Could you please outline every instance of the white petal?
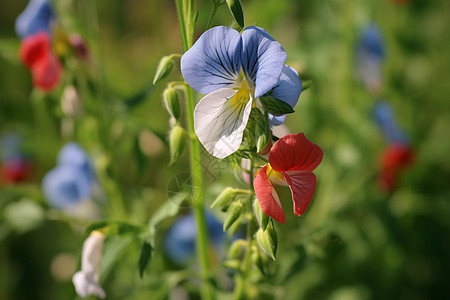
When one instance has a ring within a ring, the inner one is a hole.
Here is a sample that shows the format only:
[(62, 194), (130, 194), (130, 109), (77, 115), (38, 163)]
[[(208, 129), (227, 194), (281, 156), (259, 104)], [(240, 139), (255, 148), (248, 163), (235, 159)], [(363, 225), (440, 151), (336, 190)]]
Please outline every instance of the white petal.
[(223, 88), (209, 94), (202, 98), (195, 108), (194, 115), (194, 125), (195, 131), (200, 141), (209, 153), (218, 158), (224, 158), (236, 151), (239, 147), (242, 141), (243, 133), (248, 121), (252, 104), (252, 98), (246, 104), (244, 100), (232, 105), (233, 101), (227, 101), (235, 95), (237, 91), (229, 88)]
[(87, 274), (82, 271), (78, 271), (80, 272), (75, 273), (72, 279), (76, 292), (78, 295), (84, 298), (90, 295), (95, 295), (100, 298), (104, 298), (106, 297), (106, 293), (105, 292), (100, 285), (96, 282)]
[(101, 233), (97, 231), (93, 231), (85, 241), (84, 241), (82, 253), (82, 261), (81, 263), (82, 271), (88, 274), (94, 274), (94, 280), (98, 280), (99, 269), (102, 257), (102, 252), (105, 236)]

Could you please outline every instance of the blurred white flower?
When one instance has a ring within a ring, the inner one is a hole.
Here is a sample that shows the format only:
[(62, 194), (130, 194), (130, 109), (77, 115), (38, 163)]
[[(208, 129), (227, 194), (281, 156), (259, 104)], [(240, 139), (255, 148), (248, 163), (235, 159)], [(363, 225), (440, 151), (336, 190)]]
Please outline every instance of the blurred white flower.
[(106, 298), (106, 293), (99, 284), (99, 269), (102, 257), (102, 253), (105, 236), (101, 232), (93, 231), (88, 238), (84, 241), (82, 253), (81, 270), (73, 275), (73, 284), (78, 295), (84, 298), (91, 294), (102, 298)]

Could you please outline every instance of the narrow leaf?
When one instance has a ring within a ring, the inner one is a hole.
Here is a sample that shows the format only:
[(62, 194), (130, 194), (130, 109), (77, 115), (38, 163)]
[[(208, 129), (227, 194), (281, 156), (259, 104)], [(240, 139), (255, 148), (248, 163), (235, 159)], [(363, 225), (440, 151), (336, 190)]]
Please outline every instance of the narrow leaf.
[(138, 263), (139, 272), (140, 274), (140, 278), (143, 278), (143, 273), (147, 267), (151, 259), (152, 254), (152, 250), (153, 250), (150, 243), (146, 241), (145, 241), (142, 246), (140, 255)]

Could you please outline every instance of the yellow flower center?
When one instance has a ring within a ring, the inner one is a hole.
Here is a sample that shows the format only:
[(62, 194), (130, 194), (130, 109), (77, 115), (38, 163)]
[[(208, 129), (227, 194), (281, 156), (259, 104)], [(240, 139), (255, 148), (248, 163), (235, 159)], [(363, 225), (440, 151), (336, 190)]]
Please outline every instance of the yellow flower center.
[(254, 94), (254, 90), (249, 88), (248, 87), (247, 81), (244, 79), (241, 87), (239, 88), (233, 88), (238, 90), (234, 96), (230, 99), (230, 105), (233, 106), (237, 106), (244, 105), (244, 106), (253, 98), (252, 95)]

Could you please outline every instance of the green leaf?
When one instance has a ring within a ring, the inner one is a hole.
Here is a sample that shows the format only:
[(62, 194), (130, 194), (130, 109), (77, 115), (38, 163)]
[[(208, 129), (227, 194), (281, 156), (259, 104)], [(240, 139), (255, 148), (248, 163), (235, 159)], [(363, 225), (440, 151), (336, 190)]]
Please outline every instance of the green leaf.
[(143, 278), (143, 273), (147, 267), (151, 259), (152, 253), (153, 248), (152, 248), (150, 243), (146, 241), (142, 244), (140, 256), (139, 258), (138, 265), (139, 270), (140, 278)]
[(285, 102), (282, 101), (272, 96), (268, 95), (264, 96), (262, 96), (259, 98), (265, 110), (272, 114), (277, 115), (281, 115), (295, 112), (291, 106)]
[(269, 220), (269, 216), (263, 213), (259, 203), (257, 199), (255, 197), (254, 203), (253, 205), (255, 214), (257, 218), (257, 220), (262, 231), (265, 231), (267, 227)]
[(226, 2), (229, 9), (234, 19), (240, 27), (239, 31), (243, 29), (244, 27), (244, 15), (243, 10), (241, 5), (240, 0), (227, 0)]
[(257, 153), (261, 152), (267, 145), (269, 143), (270, 135), (270, 131), (268, 117), (266, 111), (265, 117), (258, 108), (255, 108), (256, 113), (255, 124), (255, 134), (257, 150)]
[(274, 260), (275, 260), (277, 248), (277, 235), (275, 229), (272, 222), (271, 221), (264, 232), (261, 228), (257, 231), (256, 237), (258, 244), (263, 251), (270, 257)]

